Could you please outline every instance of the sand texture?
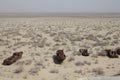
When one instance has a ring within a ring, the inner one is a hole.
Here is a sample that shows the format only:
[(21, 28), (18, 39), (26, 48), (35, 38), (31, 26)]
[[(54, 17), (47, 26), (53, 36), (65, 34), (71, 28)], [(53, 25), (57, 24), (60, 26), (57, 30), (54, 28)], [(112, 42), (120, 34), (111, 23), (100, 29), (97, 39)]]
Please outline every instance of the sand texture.
[[(0, 18), (0, 80), (80, 80), (80, 78), (90, 77), (103, 76), (111, 76), (115, 75), (120, 74), (120, 56), (119, 54), (119, 58), (116, 58), (112, 59), (107, 57), (106, 54), (105, 49), (115, 49), (120, 46), (120, 18), (115, 17), (117, 18), (112, 17), (108, 18), (102, 17), (96, 18), (98, 17), (89, 17), (91, 18), (83, 17), (40, 17), (36, 18), (32, 17), (34, 18)], [(4, 59), (8, 58), (10, 56), (15, 52), (19, 52), (17, 51), (23, 51), (23, 55), (22, 58), (13, 64), (9, 66), (6, 66), (2, 65)], [(59, 49), (63, 49), (66, 56), (66, 58), (63, 62), (62, 64), (55, 64), (52, 57), (57, 53), (55, 52)], [(86, 57), (79, 54), (79, 49), (81, 49), (82, 48), (86, 48), (90, 54), (90, 56)]]

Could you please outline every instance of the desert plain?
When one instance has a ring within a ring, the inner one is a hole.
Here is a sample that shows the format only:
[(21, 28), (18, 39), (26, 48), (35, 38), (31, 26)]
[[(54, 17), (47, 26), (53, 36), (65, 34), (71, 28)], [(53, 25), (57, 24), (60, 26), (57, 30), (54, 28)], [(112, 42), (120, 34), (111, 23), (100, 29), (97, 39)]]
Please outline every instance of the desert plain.
[[(120, 75), (120, 56), (119, 54), (119, 58), (108, 58), (106, 55), (105, 49), (111, 49), (115, 50), (116, 48), (120, 47), (120, 17), (83, 17), (78, 16), (76, 17), (69, 17), (71, 16), (65, 17), (51, 17), (47, 16), (49, 17), (26, 17), (0, 18), (0, 80), (79, 80), (82, 78), (90, 77), (105, 76), (111, 76)], [(18, 51), (23, 51), (23, 55), (21, 59), (17, 61), (13, 64), (8, 66), (2, 65), (4, 59), (8, 58), (10, 56), (15, 52), (20, 52)], [(64, 50), (66, 57), (62, 64), (55, 64), (53, 60), (53, 55), (55, 55), (57, 50)], [(85, 49), (83, 48), (87, 49), (90, 55), (86, 57), (81, 55), (79, 52), (79, 49)]]

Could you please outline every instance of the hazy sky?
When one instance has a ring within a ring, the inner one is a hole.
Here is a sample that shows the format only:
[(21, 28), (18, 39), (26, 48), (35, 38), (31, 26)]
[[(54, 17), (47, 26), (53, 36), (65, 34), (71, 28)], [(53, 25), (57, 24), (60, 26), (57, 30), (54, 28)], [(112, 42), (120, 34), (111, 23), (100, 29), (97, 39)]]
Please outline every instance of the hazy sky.
[(120, 0), (0, 0), (0, 12), (120, 12)]

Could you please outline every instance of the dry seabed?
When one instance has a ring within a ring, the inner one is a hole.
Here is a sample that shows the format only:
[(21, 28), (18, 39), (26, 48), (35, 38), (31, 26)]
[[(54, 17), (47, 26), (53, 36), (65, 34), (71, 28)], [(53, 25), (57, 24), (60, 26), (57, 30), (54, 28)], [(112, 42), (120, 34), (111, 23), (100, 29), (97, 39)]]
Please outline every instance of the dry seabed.
[(95, 77), (83, 78), (77, 79), (80, 80), (119, 80), (120, 78), (120, 77), (113, 77), (103, 76), (101, 77)]
[[(16, 80), (20, 79), (20, 80), (24, 79), (29, 80), (76, 80), (80, 78), (86, 77), (97, 76), (110, 76), (118, 74), (120, 74), (120, 56), (117, 58), (111, 59), (105, 56), (105, 54), (104, 50), (107, 49), (115, 49), (116, 47), (120, 47), (120, 18), (103, 18), (105, 17), (99, 18), (93, 18), (71, 17), (41, 17), (39, 18), (0, 18), (0, 80)], [(19, 51), (23, 51), (24, 53), (21, 59), (9, 66), (6, 66), (2, 65), (2, 61), (6, 58), (12, 55), (12, 53), (17, 52)], [(59, 65), (54, 63), (52, 58), (55, 54), (58, 49), (64, 49), (64, 53), (66, 54), (66, 58), (63, 63)], [(81, 47), (87, 49), (91, 56), (87, 57), (81, 56), (78, 51)]]

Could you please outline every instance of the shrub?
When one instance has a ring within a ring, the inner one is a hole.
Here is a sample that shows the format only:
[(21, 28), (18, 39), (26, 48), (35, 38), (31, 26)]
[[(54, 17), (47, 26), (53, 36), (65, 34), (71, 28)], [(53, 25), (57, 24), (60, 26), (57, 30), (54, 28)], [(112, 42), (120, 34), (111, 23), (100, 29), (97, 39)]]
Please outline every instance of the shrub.
[(79, 61), (78, 61), (74, 63), (76, 64), (74, 65), (79, 66), (83, 66), (85, 64)]
[(14, 73), (19, 73), (23, 72), (23, 68), (22, 67), (18, 67), (20, 68), (15, 69)]
[(39, 74), (37, 73), (41, 70), (40, 69), (39, 67), (34, 67), (36, 68), (32, 68), (29, 70), (29, 74), (32, 75)]
[(50, 73), (57, 73), (60, 72), (56, 69), (52, 69), (51, 68)]
[(95, 68), (91, 71), (95, 73), (95, 75), (104, 75), (105, 74), (103, 68)]
[(81, 71), (83, 70), (75, 70), (74, 73), (78, 73), (78, 74), (83, 72)]
[(74, 61), (76, 59), (72, 56), (68, 58), (68, 62)]
[(90, 65), (91, 65), (91, 62), (85, 61), (84, 62), (85, 64)]

